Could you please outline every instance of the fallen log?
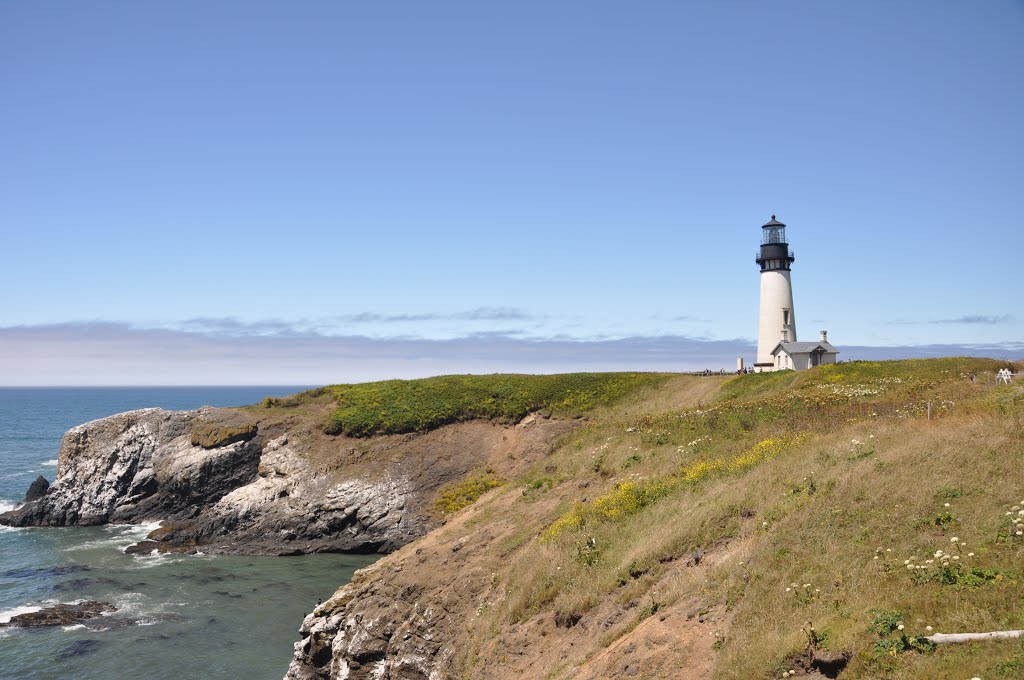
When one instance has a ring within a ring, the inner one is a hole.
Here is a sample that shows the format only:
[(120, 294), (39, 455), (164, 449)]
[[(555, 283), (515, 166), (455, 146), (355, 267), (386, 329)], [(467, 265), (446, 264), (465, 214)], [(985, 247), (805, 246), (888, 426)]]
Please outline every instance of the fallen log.
[(1011, 639), (1020, 637), (1024, 637), (1024, 630), (1008, 630), (1006, 631), (996, 631), (984, 633), (967, 633), (949, 634), (937, 633), (930, 636), (926, 636), (925, 639), (934, 644), (944, 644), (957, 643), (995, 639)]

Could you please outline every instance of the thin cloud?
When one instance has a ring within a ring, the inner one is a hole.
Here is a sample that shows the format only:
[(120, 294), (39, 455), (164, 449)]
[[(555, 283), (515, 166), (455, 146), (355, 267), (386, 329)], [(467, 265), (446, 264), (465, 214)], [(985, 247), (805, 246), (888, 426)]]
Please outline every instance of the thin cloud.
[(599, 339), (523, 337), (523, 331), (481, 333), (452, 339), (378, 338), (356, 335), (215, 333), (164, 328), (141, 329), (128, 324), (89, 322), (43, 326), (0, 328), (0, 385), (204, 384), (321, 384), (454, 373), (612, 371), (622, 370), (669, 371), (715, 369), (734, 365), (735, 357), (753, 354), (753, 345), (744, 339), (709, 342), (674, 336)]
[(308, 322), (289, 322), (281, 320), (264, 320), (252, 322), (242, 321), (232, 317), (215, 318), (211, 317), (198, 317), (183, 321), (178, 324), (172, 324), (171, 327), (189, 331), (211, 334), (236, 335), (266, 335), (289, 334), (300, 332), (308, 332)]
[[(216, 333), (164, 328), (139, 328), (126, 323), (86, 322), (0, 328), (0, 385), (98, 385), (323, 384), (460, 373), (547, 373), (585, 371), (649, 371), (734, 370), (736, 357), (753, 357), (755, 344), (747, 339), (713, 340), (673, 335), (616, 338), (528, 337), (517, 332), (476, 334), (452, 339), (428, 339), (409, 337), (374, 338), (362, 335)], [(1024, 342), (980, 345), (932, 345), (901, 347), (840, 346), (842, 360), (951, 356), (1021, 357), (1024, 353)]]
[[(477, 307), (466, 311), (386, 314), (372, 311), (366, 311), (315, 318), (301, 318), (295, 321), (287, 321), (276, 318), (254, 321), (243, 321), (233, 316), (199, 316), (182, 321), (155, 325), (159, 328), (215, 336), (238, 337), (263, 336), (326, 336), (341, 335), (348, 326), (395, 326), (403, 324), (424, 324), (450, 322), (491, 322), (495, 323), (516, 322), (532, 322), (546, 320), (546, 315), (532, 314), (517, 307)], [(141, 330), (153, 327), (120, 325), (126, 328)], [(97, 328), (103, 327), (104, 322), (89, 322)]]
[(400, 314), (388, 315), (370, 312), (364, 312), (352, 314), (335, 316), (328, 319), (352, 324), (375, 323), (394, 323), (431, 321), (443, 319), (443, 315), (430, 313), (416, 314)]
[(1006, 314), (1001, 315), (963, 315), (958, 317), (942, 319), (922, 320), (895, 320), (887, 322), (887, 325), (939, 325), (954, 324), (977, 325), (995, 325), (1012, 323), (1016, 320), (1012, 315)]
[[(224, 335), (233, 337), (282, 335), (287, 336), (320, 335), (327, 336), (339, 334), (346, 326), (398, 325), (408, 323), (453, 322), (505, 322), (514, 321), (523, 322), (543, 320), (550, 317), (529, 313), (517, 307), (479, 307), (473, 309), (450, 313), (433, 312), (386, 314), (374, 312), (362, 312), (312, 319), (287, 320), (271, 319), (244, 321), (234, 317), (199, 317), (157, 325), (162, 328), (213, 335)], [(105, 322), (90, 322), (100, 326)]]
[(1011, 323), (1013, 319), (1012, 315), (1005, 314), (1003, 315), (966, 315), (955, 318), (935, 320), (928, 322), (934, 324), (971, 324), (994, 325), (1006, 323)]
[(959, 356), (1017, 360), (1024, 356), (1024, 342), (1008, 342), (1004, 343), (927, 344), (923, 345), (893, 346), (840, 346), (840, 359), (844, 361), (865, 360), (883, 360), (951, 357)]
[(541, 319), (546, 317), (531, 314), (519, 308), (511, 307), (479, 307), (474, 309), (451, 313), (431, 313), (397, 314), (392, 315), (368, 312), (338, 316), (334, 318), (347, 323), (393, 323), (435, 321), (519, 321)]
[(475, 309), (455, 314), (449, 318), (460, 320), (481, 321), (513, 321), (533, 320), (540, 319), (545, 317), (530, 314), (518, 308), (510, 307), (480, 307)]

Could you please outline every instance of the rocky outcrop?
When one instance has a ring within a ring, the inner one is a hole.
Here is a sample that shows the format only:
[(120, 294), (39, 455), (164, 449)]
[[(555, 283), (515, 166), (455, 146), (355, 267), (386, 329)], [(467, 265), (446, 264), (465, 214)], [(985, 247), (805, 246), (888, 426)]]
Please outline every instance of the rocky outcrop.
[[(449, 642), (483, 597), (492, 597), (494, 567), (473, 564), (482, 555), (501, 560), (493, 547), (498, 534), (470, 529), (464, 511), (446, 519), (433, 507), (441, 489), (485, 468), (491, 476), (508, 479), (548, 457), (556, 438), (579, 424), (532, 416), (514, 426), (480, 421), (450, 425), (430, 432), (359, 439), (324, 435), (322, 413), (280, 413), (267, 417), (257, 410), (203, 409), (181, 413), (146, 408), (87, 423), (66, 432), (59, 451), (57, 480), (37, 498), (0, 517), (2, 524), (58, 526), (162, 520), (159, 528), (127, 551), (138, 555), (159, 551), (200, 551), (208, 553), (289, 554), (325, 551), (396, 551), (363, 572), (304, 620), (289, 678), (380, 678), (434, 680), (450, 676), (456, 651)], [(497, 513), (506, 534), (518, 525), (516, 514), (505, 508)], [(59, 611), (46, 620), (85, 620), (91, 611)]]
[(23, 503), (29, 503), (35, 501), (43, 497), (48, 490), (50, 485), (47, 479), (40, 474), (33, 482), (27, 491)]
[(480, 611), (495, 605), (504, 597), (504, 584), (495, 578), (507, 556), (509, 538), (522, 530), (523, 517), (516, 503), (521, 494), (497, 489), (425, 536), (354, 574), (352, 581), (314, 609), (303, 621), (286, 680), (399, 680), (439, 680), (456, 677), (481, 677), (465, 673), (458, 656), (467, 653), (467, 630), (477, 627)]
[(88, 600), (75, 603), (59, 603), (12, 616), (8, 622), (0, 622), (0, 627), (42, 627), (71, 625), (117, 611), (116, 607), (108, 603)]
[(441, 519), (431, 506), (438, 488), (486, 465), (508, 468), (546, 454), (554, 437), (572, 426), (549, 419), (530, 424), (529, 429), (478, 422), (454, 425), (423, 434), (386, 436), (361, 440), (324, 435), (313, 416), (258, 419), (246, 410), (206, 408), (193, 411), (137, 410), (86, 423), (66, 432), (58, 453), (58, 479), (37, 498), (0, 517), (0, 523), (15, 526), (61, 526), (162, 521), (162, 526), (129, 552), (148, 554), (154, 550), (262, 554), (293, 554), (329, 551), (391, 551), (424, 534)]
[(403, 569), (389, 564), (376, 568), (372, 566), (356, 573), (353, 582), (343, 587), (331, 599), (317, 607), (303, 622), (300, 632), (303, 639), (295, 644), (295, 655), (285, 680), (309, 680), (391, 678), (407, 680), (437, 680), (446, 677), (445, 666), (453, 650), (445, 646), (448, 611), (440, 594), (408, 583), (408, 579), (390, 579)]
[(64, 436), (58, 454), (58, 479), (40, 498), (0, 517), (0, 522), (13, 526), (46, 525), (51, 526), (94, 525), (112, 522), (135, 522), (158, 519), (191, 517), (235, 488), (257, 478), (260, 449), (257, 440), (235, 441), (219, 447), (207, 449), (191, 445), (192, 425), (218, 419), (220, 412), (214, 409), (173, 413), (159, 409), (145, 409), (120, 414), (71, 428)]
[(416, 489), (409, 478), (385, 473), (376, 479), (356, 478), (338, 479), (336, 475), (318, 475), (298, 453), (288, 445), (288, 436), (282, 436), (267, 443), (261, 455), (257, 477), (250, 483), (234, 488), (192, 521), (169, 523), (154, 533), (161, 539), (177, 545), (198, 545), (208, 541), (226, 542), (225, 548), (244, 545), (244, 552), (277, 553), (294, 553), (328, 551), (391, 551), (421, 535), (427, 528), (426, 516), (413, 514), (413, 496), (423, 496), (425, 489)]

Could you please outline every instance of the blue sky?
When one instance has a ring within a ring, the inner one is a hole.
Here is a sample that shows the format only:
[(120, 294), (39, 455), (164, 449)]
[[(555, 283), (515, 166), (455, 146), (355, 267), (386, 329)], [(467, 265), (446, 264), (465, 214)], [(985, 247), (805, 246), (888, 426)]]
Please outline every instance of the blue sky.
[(798, 331), (806, 339), (826, 327), (845, 357), (970, 352), (1012, 357), (1024, 356), (1023, 287), (1017, 265), (1024, 224), (1024, 1), (981, 3), (664, 2), (366, 3), (175, 2), (0, 3), (0, 225), (6, 257), (0, 272), (0, 384), (315, 383), (457, 371), (716, 368), (753, 355), (757, 313), (759, 227), (773, 213), (789, 225)]

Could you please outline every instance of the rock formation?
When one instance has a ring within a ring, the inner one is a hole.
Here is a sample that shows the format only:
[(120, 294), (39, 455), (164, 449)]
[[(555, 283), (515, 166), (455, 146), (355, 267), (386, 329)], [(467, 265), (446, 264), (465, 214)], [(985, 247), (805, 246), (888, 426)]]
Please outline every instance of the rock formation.
[(33, 482), (27, 491), (23, 503), (29, 503), (35, 501), (45, 495), (48, 490), (50, 485), (48, 480), (40, 474)]
[(143, 408), (73, 427), (64, 436), (58, 454), (58, 479), (46, 490), (34, 482), (35, 499), (0, 517), (0, 524), (19, 526), (61, 526), (162, 521), (162, 526), (130, 552), (149, 554), (152, 550), (263, 554), (294, 554), (328, 551), (391, 551), (423, 534), (441, 518), (431, 505), (439, 488), (487, 464), (503, 468), (546, 453), (553, 438), (571, 425), (544, 419), (526, 431), (482, 422), (461, 423), (426, 433), (354, 439), (324, 435), (315, 415), (267, 417), (256, 410), (206, 409), (178, 412)]
[(87, 600), (75, 603), (59, 603), (32, 611), (12, 616), (8, 622), (0, 622), (0, 627), (17, 627), (28, 628), (71, 625), (117, 611), (117, 607), (105, 602)]

